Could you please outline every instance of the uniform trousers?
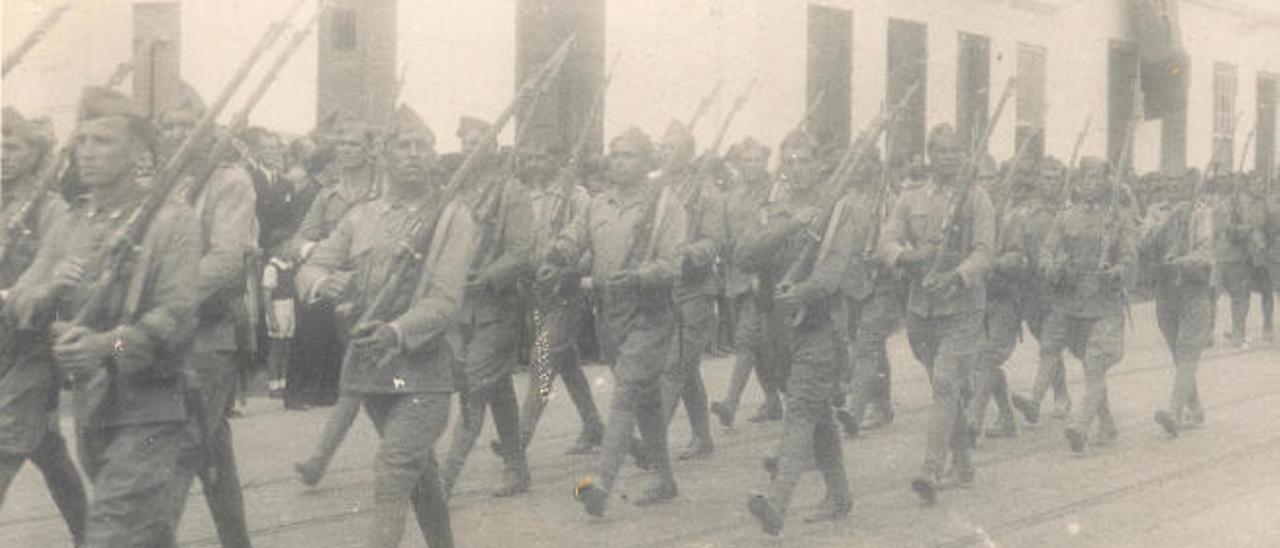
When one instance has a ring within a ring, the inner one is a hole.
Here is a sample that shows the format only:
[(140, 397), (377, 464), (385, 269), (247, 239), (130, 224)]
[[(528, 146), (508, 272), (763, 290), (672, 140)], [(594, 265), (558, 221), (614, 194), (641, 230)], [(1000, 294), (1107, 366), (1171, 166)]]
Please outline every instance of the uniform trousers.
[(756, 373), (757, 379), (766, 393), (772, 397), (784, 390), (790, 366), (789, 343), (790, 327), (776, 314), (762, 309), (755, 295), (748, 293), (738, 297), (736, 301), (737, 318), (735, 366), (724, 402), (732, 410), (736, 410), (752, 370)]
[(1156, 312), (1159, 327), (1173, 358), (1175, 373), (1169, 410), (1178, 418), (1185, 409), (1194, 412), (1202, 411), (1197, 384), (1198, 365), (1208, 334), (1212, 303), (1208, 285), (1182, 285), (1166, 282), (1158, 287), (1156, 295)]
[(193, 351), (188, 358), (188, 367), (196, 373), (192, 388), (201, 399), (201, 412), (199, 433), (203, 438), (202, 444), (196, 447), (197, 454), (189, 461), (198, 464), (189, 472), (198, 476), (222, 546), (230, 548), (246, 548), (251, 546), (245, 514), (243, 496), (240, 485), (227, 413), (232, 409), (238, 382), (236, 354), (232, 351)]
[(484, 425), (486, 410), (492, 409), (494, 422), (507, 466), (518, 466), (524, 464), (524, 450), (519, 427), (519, 406), (511, 378), (518, 352), (520, 326), (523, 320), (514, 309), (506, 316), (500, 315), (482, 324), (462, 326), (461, 332), (465, 353), (465, 372), (460, 402), (462, 419), (454, 430), (452, 445), (445, 465), (444, 478), (446, 494), (450, 492), (477, 440)]
[[(1065, 348), (1082, 361), (1085, 378), (1085, 393), (1071, 420), (1071, 426), (1081, 432), (1086, 431), (1096, 417), (1104, 428), (1114, 428), (1107, 391), (1106, 374), (1111, 367), (1123, 359), (1124, 347), (1124, 322), (1122, 313), (1117, 312), (1099, 317), (1075, 317), (1056, 311), (1047, 319), (1041, 343), (1043, 349), (1060, 355)], [(1049, 372), (1043, 370), (1047, 365), (1042, 360), (1041, 371), (1037, 371), (1037, 383), (1044, 382), (1051, 378)]]
[(701, 355), (713, 341), (716, 331), (715, 299), (713, 295), (695, 295), (685, 297), (676, 306), (675, 344), (670, 345), (670, 364), (662, 375), (661, 384), (661, 396), (664, 415), (669, 424), (679, 403), (683, 400), (694, 438), (709, 441), (711, 437), (707, 396), (701, 372)]
[(971, 426), (979, 430), (984, 427), (987, 402), (994, 398), (1001, 420), (1011, 421), (1013, 417), (1006, 376), (1002, 368), (1003, 364), (1008, 361), (1016, 347), (1022, 326), (1016, 302), (1012, 296), (988, 293), (985, 314), (985, 332), (978, 355), (973, 402), (969, 407), (969, 419)]
[(63, 518), (73, 539), (73, 544), (79, 545), (84, 539), (88, 508), (86, 493), (79, 472), (72, 461), (65, 440), (59, 430), (57, 412), (49, 412), (49, 425), (35, 450), (27, 454), (0, 453), (0, 507), (2, 507), (7, 490), (23, 464), (29, 460), (42, 474), (51, 496)]
[[(560, 377), (582, 421), (582, 434), (583, 438), (603, 436), (604, 427), (592, 394), (590, 385), (579, 361), (578, 334), (584, 319), (582, 300), (575, 297), (568, 301), (536, 303), (539, 317), (534, 326), (534, 353), (546, 351), (547, 371), (532, 371), (527, 395), (520, 410), (520, 437), (527, 442), (532, 438), (545, 407), (555, 378)], [(545, 349), (535, 347), (546, 344)]]
[(926, 476), (937, 477), (943, 473), (949, 452), (954, 471), (963, 474), (972, 472), (969, 431), (965, 409), (972, 395), (972, 372), (982, 338), (983, 310), (972, 310), (945, 315), (925, 317), (912, 313), (908, 315), (908, 338), (913, 354), (925, 367), (932, 384), (932, 403), (928, 412), (925, 457), (922, 469)]
[(867, 405), (876, 405), (884, 416), (892, 416), (891, 391), (891, 371), (887, 353), (886, 342), (896, 328), (898, 304), (897, 296), (890, 287), (878, 288), (867, 298), (859, 300), (846, 299), (851, 346), (850, 356), (852, 361), (849, 399), (846, 406), (853, 424), (861, 424)]
[(374, 513), (367, 546), (371, 548), (393, 548), (399, 546), (404, 533), (406, 514), (411, 503), (418, 524), (428, 546), (432, 548), (451, 548), (453, 544), (448, 506), (442, 489), (434, 448), (447, 425), (451, 395), (443, 392), (404, 394), (367, 394), (363, 396), (364, 407), (380, 437), (374, 461)]

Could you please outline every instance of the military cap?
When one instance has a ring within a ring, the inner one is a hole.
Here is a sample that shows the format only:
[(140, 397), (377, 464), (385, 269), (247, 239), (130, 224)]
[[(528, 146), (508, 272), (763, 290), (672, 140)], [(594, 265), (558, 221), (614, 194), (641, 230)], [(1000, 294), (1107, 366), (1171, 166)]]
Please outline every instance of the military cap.
[(87, 121), (114, 116), (121, 116), (133, 119), (144, 119), (145, 115), (140, 111), (131, 99), (119, 92), (108, 88), (95, 86), (85, 88), (80, 103), (78, 120)]
[(166, 112), (174, 111), (178, 111), (190, 113), (197, 119), (203, 117), (207, 109), (206, 103), (195, 89), (188, 82), (182, 81), (176, 103), (166, 110)]
[(1058, 172), (1065, 171), (1066, 167), (1062, 162), (1055, 157), (1051, 156), (1047, 156), (1041, 161), (1040, 168), (1041, 172), (1058, 171)]
[(780, 145), (780, 149), (789, 148), (793, 149), (798, 148), (805, 148), (813, 151), (817, 146), (817, 142), (813, 136), (804, 129), (796, 129), (791, 132), (785, 137)]
[(463, 116), (459, 122), (459, 126), (456, 133), (457, 138), (472, 132), (488, 132), (491, 128), (491, 124), (479, 118), (468, 116)]
[(641, 130), (635, 126), (631, 126), (613, 139), (610, 145), (612, 147), (625, 143), (629, 143), (637, 146), (643, 155), (648, 156), (652, 156), (653, 152), (653, 144), (651, 138)]
[(738, 157), (748, 154), (751, 151), (762, 152), (766, 158), (772, 153), (769, 147), (759, 142), (752, 137), (748, 136), (736, 145), (734, 146), (738, 147)]
[(415, 110), (402, 104), (395, 112), (395, 130), (398, 135), (415, 134), (434, 146), (436, 139), (435, 134)]
[(366, 137), (371, 136), (373, 129), (365, 120), (349, 110), (340, 110), (336, 111), (332, 118), (331, 123), (326, 129), (326, 133), (336, 133), (350, 130), (359, 131), (365, 133)]
[(1092, 170), (1101, 170), (1103, 174), (1108, 173), (1110, 168), (1108, 162), (1104, 159), (1097, 157), (1089, 156), (1081, 159), (1079, 167), (1082, 172)]
[(958, 146), (958, 137), (954, 127), (947, 123), (943, 123), (936, 126), (930, 131), (927, 148), (931, 149), (942, 144), (947, 144), (951, 146)]

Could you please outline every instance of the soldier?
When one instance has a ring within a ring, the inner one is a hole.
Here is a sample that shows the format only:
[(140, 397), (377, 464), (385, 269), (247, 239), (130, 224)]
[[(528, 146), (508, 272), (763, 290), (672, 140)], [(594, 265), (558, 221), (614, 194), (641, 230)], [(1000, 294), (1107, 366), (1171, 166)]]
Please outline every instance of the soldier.
[(1031, 272), (1035, 263), (1031, 258), (1036, 236), (1032, 225), (1038, 208), (1034, 199), (1037, 174), (1034, 166), (1029, 163), (1017, 162), (1005, 167), (1016, 171), (1009, 179), (1009, 187), (1002, 190), (1008, 194), (1003, 199), (1004, 208), (997, 212), (997, 237), (990, 276), (988, 280), (985, 316), (986, 333), (978, 355), (974, 397), (968, 408), (971, 434), (975, 436), (983, 432), (988, 401), (994, 401), (998, 412), (996, 423), (985, 433), (989, 437), (1012, 437), (1017, 434), (1006, 376), (1002, 368), (1014, 351), (1022, 332), (1023, 298), (1035, 294), (1035, 279)]
[[(291, 263), (305, 263), (316, 246), (327, 238), (351, 209), (376, 197), (373, 158), (374, 153), (371, 128), (362, 121), (349, 116), (342, 116), (336, 121), (331, 138), (335, 148), (334, 169), (339, 182), (322, 190), (315, 199), (291, 245), (295, 251)], [(294, 280), (300, 301), (296, 332), (297, 352), (292, 352), (295, 366), (309, 361), (327, 368), (334, 361), (340, 368), (345, 339), (354, 320), (352, 303), (346, 301), (344, 293), (325, 299), (306, 292), (308, 288)], [(310, 458), (294, 465), (295, 472), (305, 485), (314, 486), (322, 479), (329, 463), (359, 412), (360, 399), (356, 393), (338, 398)], [(296, 377), (287, 379), (286, 408), (290, 407), (290, 394), (303, 394), (301, 387), (295, 391)], [(351, 272), (336, 272), (335, 277), (351, 277)], [(323, 349), (334, 355), (317, 355)], [(326, 334), (329, 339), (319, 339)]]
[(1253, 279), (1253, 261), (1255, 256), (1260, 256), (1265, 243), (1262, 225), (1266, 215), (1247, 194), (1242, 182), (1236, 175), (1220, 173), (1211, 179), (1216, 199), (1213, 203), (1215, 238), (1215, 258), (1220, 280), (1220, 288), (1230, 299), (1231, 322), (1230, 331), (1226, 334), (1228, 348), (1244, 347), (1246, 323), (1250, 306), (1251, 286)]
[[(83, 543), (88, 502), (82, 480), (70, 457), (65, 440), (60, 431), (58, 412), (59, 383), (50, 349), (51, 341), (45, 333), (37, 331), (20, 331), (7, 322), (1, 332), (13, 340), (0, 355), (0, 507), (11, 483), (25, 461), (30, 460), (40, 471), (76, 545)], [(35, 199), (40, 169), (53, 159), (49, 157), (52, 143), (38, 134), (35, 127), (12, 108), (3, 109), (3, 150), (0, 187), (0, 222), (7, 228), (15, 221), (15, 215)], [(26, 238), (9, 233), (10, 240), (5, 242), (7, 256), (0, 272), (0, 287), (10, 288), (30, 265), (42, 241), (56, 238), (67, 219), (67, 205), (52, 189), (43, 199), (43, 205), (24, 229), (32, 231)]]
[(94, 487), (83, 546), (173, 546), (189, 483), (182, 461), (192, 454), (197, 438), (187, 403), (188, 391), (182, 365), (195, 322), (200, 259), (200, 231), (194, 215), (180, 199), (167, 202), (149, 225), (122, 302), (127, 304), (120, 325), (106, 332), (79, 325), (48, 325), (56, 318), (73, 318), (90, 295), (101, 270), (107, 265), (103, 251), (149, 192), (135, 178), (138, 163), (153, 150), (154, 130), (126, 96), (101, 88), (88, 88), (80, 104), (80, 126), (74, 140), (74, 156), (81, 181), (90, 194), (68, 214), (58, 240), (44, 240), (34, 262), (8, 294), (3, 312), (20, 329), (55, 330), (53, 353), (61, 373), (74, 379), (114, 380), (82, 384), (75, 393), (79, 459)]
[[(1067, 348), (1082, 361), (1086, 383), (1085, 394), (1064, 432), (1072, 451), (1078, 453), (1084, 450), (1087, 430), (1096, 417), (1099, 421), (1097, 439), (1099, 443), (1110, 443), (1118, 434), (1110, 410), (1106, 384), (1106, 372), (1124, 357), (1124, 311), (1127, 306), (1125, 289), (1136, 259), (1132, 217), (1112, 188), (1107, 162), (1088, 157), (1082, 161), (1077, 185), (1078, 202), (1059, 214), (1043, 244), (1040, 256), (1040, 268), (1054, 289), (1052, 309), (1043, 329), (1042, 354), (1059, 354)], [(1049, 378), (1045, 368), (1053, 366), (1042, 361), (1037, 377)]]
[[(332, 124), (322, 128), (324, 146), (332, 148), (333, 160), (318, 176), (323, 187), (314, 199), (291, 242), (287, 245), (289, 262), (296, 264), (306, 260), (316, 244), (326, 238), (353, 205), (372, 199), (379, 191), (375, 183), (365, 123), (344, 111), (335, 114)], [(285, 406), (291, 409), (304, 409), (311, 405), (326, 405), (335, 402), (343, 348), (333, 306), (325, 303), (311, 303), (298, 309), (295, 341), (286, 385)], [(348, 403), (345, 415), (354, 416), (359, 404)]]
[(885, 342), (892, 335), (900, 315), (894, 272), (879, 261), (876, 253), (879, 230), (885, 212), (893, 199), (892, 190), (887, 187), (877, 151), (873, 151), (862, 172), (851, 174), (848, 202), (851, 211), (844, 222), (855, 225), (854, 246), (848, 271), (842, 283), (842, 291), (848, 316), (847, 324), (852, 378), (848, 383), (849, 395), (845, 405), (836, 412), (846, 436), (853, 438), (858, 436), (862, 429), (864, 413), (868, 407), (875, 411), (875, 417), (869, 427), (878, 427), (893, 422), (893, 412), (889, 397), (890, 366)]
[[(932, 384), (933, 400), (929, 413), (925, 457), (921, 475), (912, 480), (912, 488), (926, 504), (936, 500), (950, 446), (952, 480), (960, 486), (971, 484), (975, 473), (970, 459), (971, 437), (964, 411), (980, 340), (986, 295), (985, 280), (993, 247), (994, 225), (992, 206), (984, 188), (962, 178), (962, 158), (954, 129), (945, 124), (932, 129), (928, 144), (931, 176), (925, 183), (904, 190), (897, 200), (884, 227), (880, 251), (883, 262), (906, 270), (910, 283), (907, 324), (909, 343), (916, 358), (925, 366)], [(952, 226), (942, 226), (948, 217), (952, 219)]]
[[(840, 293), (858, 243), (865, 243), (867, 223), (849, 222), (867, 218), (869, 199), (860, 204), (848, 194), (828, 207), (829, 197), (812, 172), (815, 158), (803, 155), (807, 147), (791, 147), (795, 170), (789, 174), (785, 204), (771, 212), (767, 226), (743, 246), (745, 258), (765, 254), (786, 256), (792, 261), (779, 283), (774, 304), (785, 313), (793, 327), (792, 366), (786, 385), (787, 402), (783, 437), (780, 442), (776, 473), (767, 495), (751, 495), (747, 507), (768, 535), (779, 535), (798, 480), (812, 461), (821, 472), (826, 490), (823, 506), (807, 522), (836, 520), (850, 514), (852, 502), (838, 428), (833, 417), (832, 401), (840, 395), (841, 381), (847, 377), (844, 298)], [(798, 248), (797, 241), (808, 248), (804, 251), (788, 253), (785, 247)], [(803, 143), (809, 138), (805, 134), (794, 139)]]
[(1154, 420), (1171, 436), (1176, 436), (1184, 425), (1200, 425), (1204, 420), (1204, 410), (1199, 398), (1196, 380), (1199, 359), (1208, 335), (1211, 302), (1210, 287), (1214, 248), (1213, 242), (1212, 211), (1190, 190), (1196, 183), (1192, 179), (1166, 208), (1151, 208), (1142, 226), (1141, 255), (1154, 263), (1150, 265), (1155, 283), (1156, 313), (1159, 327), (1174, 360), (1175, 374), (1169, 407), (1155, 412)]
[(728, 287), (737, 304), (738, 326), (736, 337), (735, 368), (724, 400), (715, 403), (710, 407), (725, 428), (733, 425), (739, 401), (751, 371), (755, 371), (766, 398), (765, 402), (749, 420), (754, 423), (782, 420), (782, 403), (780, 394), (784, 389), (790, 365), (790, 328), (784, 315), (773, 306), (776, 285), (790, 264), (785, 256), (768, 254), (748, 255), (746, 248), (764, 228), (769, 209), (776, 207), (781, 197), (780, 189), (786, 181), (799, 177), (816, 177), (818, 168), (813, 158), (816, 145), (807, 133), (794, 132), (786, 137), (780, 147), (781, 158), (777, 180), (771, 183), (766, 169), (769, 155), (769, 149), (751, 142), (742, 151), (739, 170), (742, 175), (737, 190), (725, 199), (729, 228), (725, 231), (734, 241), (731, 254), (732, 267)]
[(442, 195), (438, 182), (431, 177), (434, 156), (432, 132), (413, 111), (403, 107), (397, 111), (394, 135), (384, 153), (388, 175), (386, 193), (382, 197), (356, 205), (326, 240), (320, 242), (298, 274), (297, 284), (307, 297), (333, 301), (350, 293), (353, 313), (368, 307), (390, 274), (392, 260), (418, 225), (426, 229), (422, 241), (430, 243), (423, 254), (416, 285), (399, 297), (409, 301), (386, 317), (355, 327), (350, 344), (373, 356), (371, 363), (357, 359), (345, 361), (342, 377), (343, 392), (360, 400), (381, 437), (374, 463), (374, 512), (367, 545), (371, 547), (395, 547), (401, 542), (407, 505), (411, 502), (428, 547), (453, 546), (447, 507), (437, 471), (434, 446), (446, 427), (454, 384), (451, 350), (442, 333), (453, 327), (462, 302), (475, 227), (465, 201)]
[[(604, 429), (589, 383), (579, 361), (578, 333), (586, 319), (583, 313), (586, 305), (579, 281), (583, 273), (574, 264), (564, 270), (534, 286), (532, 297), (535, 317), (535, 336), (546, 336), (545, 340), (535, 339), (532, 360), (534, 365), (545, 359), (546, 372), (535, 369), (520, 414), (521, 438), (526, 446), (532, 438), (550, 393), (550, 387), (557, 375), (561, 378), (582, 422), (582, 428), (576, 441), (565, 453), (573, 455), (589, 453), (602, 442)], [(522, 160), (518, 173), (529, 189), (535, 224), (532, 257), (535, 264), (542, 264), (558, 231), (557, 224), (567, 225), (585, 210), (589, 197), (584, 187), (578, 184), (576, 166), (555, 173), (551, 152), (534, 144), (521, 150)], [(545, 353), (545, 358), (538, 358), (537, 353)]]
[(1261, 333), (1262, 339), (1267, 343), (1275, 342), (1273, 281), (1271, 277), (1270, 264), (1271, 245), (1274, 245), (1268, 233), (1269, 219), (1271, 215), (1266, 179), (1262, 174), (1256, 172), (1247, 176), (1249, 200), (1254, 217), (1253, 222), (1258, 235), (1253, 241), (1250, 249), (1251, 269), (1250, 292), (1259, 292), (1262, 318), (1263, 322)]
[(506, 497), (529, 491), (530, 477), (519, 427), (519, 411), (512, 378), (517, 359), (523, 319), (517, 281), (530, 267), (533, 238), (533, 214), (527, 188), (495, 162), (493, 151), (497, 143), (483, 141), (489, 133), (489, 125), (482, 123), (473, 128), (462, 128), (463, 149), (469, 153), (479, 147), (488, 148), (479, 159), (486, 163), (466, 184), (462, 198), (473, 213), (480, 234), (470, 271), (460, 319), (461, 350), (465, 373), (459, 383), (462, 420), (453, 433), (453, 443), (442, 475), (446, 496), (450, 495), (483, 426), (486, 409), (491, 407), (505, 465), (502, 484), (491, 493), (496, 497)]
[(673, 296), (676, 307), (676, 342), (672, 346), (671, 364), (663, 375), (662, 384), (663, 409), (669, 424), (679, 403), (683, 401), (692, 431), (692, 437), (687, 448), (676, 456), (680, 461), (710, 456), (714, 449), (710, 426), (706, 393), (701, 373), (701, 356), (713, 343), (716, 330), (715, 298), (718, 292), (718, 278), (714, 270), (714, 262), (724, 236), (724, 216), (721, 195), (694, 161), (694, 137), (682, 123), (673, 121), (668, 127), (658, 148), (658, 159), (661, 165), (657, 183), (671, 188), (673, 197), (684, 204), (689, 225), (686, 229), (686, 238), (682, 247), (681, 274), (677, 277)]
[[(198, 475), (223, 547), (250, 547), (250, 543), (228, 416), (234, 404), (240, 366), (236, 337), (236, 317), (246, 313), (243, 300), (246, 276), (246, 252), (257, 246), (256, 195), (250, 174), (240, 165), (217, 158), (205, 158), (219, 164), (196, 195), (190, 187), (186, 196), (193, 204), (200, 227), (199, 251), (201, 255), (197, 285), (197, 322), (193, 345), (185, 366), (192, 374), (190, 388), (200, 400), (196, 417), (202, 438), (201, 450), (190, 473)], [(159, 121), (161, 157), (167, 160), (187, 138), (205, 112), (202, 102), (191, 91), (184, 103), (161, 114)]]
[(590, 276), (601, 293), (600, 313), (609, 338), (616, 342), (617, 360), (614, 370), (616, 382), (603, 446), (594, 466), (595, 473), (575, 483), (574, 494), (588, 514), (602, 517), (634, 429), (638, 428), (656, 476), (644, 494), (634, 500), (636, 505), (645, 506), (675, 498), (678, 494), (667, 448), (667, 424), (662, 408), (660, 378), (669, 361), (675, 313), (671, 298), (672, 284), (680, 272), (681, 250), (686, 225), (685, 210), (666, 188), (647, 184), (646, 175), (654, 166), (652, 141), (642, 132), (632, 127), (611, 141), (605, 174), (611, 186), (591, 201), (586, 209), (555, 242), (545, 265), (539, 268), (539, 279), (546, 279), (558, 268), (577, 263), (584, 253), (591, 253)]

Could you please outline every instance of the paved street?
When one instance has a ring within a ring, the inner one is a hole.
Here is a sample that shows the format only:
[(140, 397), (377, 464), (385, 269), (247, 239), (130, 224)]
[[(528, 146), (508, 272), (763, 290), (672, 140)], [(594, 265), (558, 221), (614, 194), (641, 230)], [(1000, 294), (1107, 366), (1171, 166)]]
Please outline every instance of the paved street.
[[(571, 482), (588, 468), (589, 458), (561, 455), (577, 434), (578, 420), (560, 386), (529, 452), (535, 485), (529, 496), (491, 500), (487, 491), (500, 477), (500, 460), (488, 451), (491, 424), (464, 472), (452, 508), (457, 544), (466, 547), (531, 546), (611, 547), (906, 546), (1280, 546), (1280, 349), (1258, 344), (1245, 351), (1214, 351), (1201, 365), (1200, 390), (1207, 409), (1207, 425), (1170, 441), (1151, 420), (1152, 411), (1167, 401), (1173, 374), (1149, 305), (1134, 306), (1135, 325), (1127, 331), (1127, 359), (1111, 373), (1110, 395), (1121, 436), (1115, 445), (1072, 456), (1055, 419), (1022, 429), (1016, 440), (981, 440), (976, 457), (978, 479), (974, 489), (944, 492), (938, 505), (923, 508), (907, 486), (922, 457), (924, 412), (929, 396), (923, 370), (911, 359), (902, 334), (891, 341), (897, 421), (889, 428), (844, 443), (856, 499), (852, 517), (836, 524), (804, 525), (801, 518), (823, 495), (816, 473), (805, 476), (781, 539), (764, 537), (744, 507), (747, 496), (768, 480), (759, 463), (780, 438), (781, 424), (752, 425), (743, 420), (732, 430), (716, 429), (716, 454), (709, 460), (676, 463), (681, 496), (673, 503), (643, 510), (630, 506), (624, 497), (643, 488), (646, 476), (629, 466), (605, 519), (587, 518), (570, 496)], [(375, 434), (362, 417), (341, 450), (328, 477), (318, 488), (306, 489), (293, 478), (291, 466), (308, 452), (327, 411), (284, 412), (277, 401), (257, 397), (233, 426), (254, 541), (257, 547), (360, 546), (365, 532)], [(28, 465), (18, 477), (0, 514), (0, 546), (69, 546), (69, 539), (37, 473)], [(218, 546), (199, 487), (193, 489), (180, 531), (183, 546)], [(1008, 366), (1011, 385), (1020, 392), (1030, 388), (1036, 347), (1029, 339)], [(705, 363), (708, 391), (716, 399), (723, 393), (733, 361), (721, 358)], [(606, 367), (588, 368), (602, 411), (606, 408), (612, 379)], [(671, 435), (673, 452), (688, 442), (688, 424), (682, 414), (676, 418)], [(1079, 364), (1067, 362), (1073, 397), (1082, 394)], [(750, 414), (761, 394), (752, 383), (742, 416)], [(424, 545), (412, 525), (405, 546)]]

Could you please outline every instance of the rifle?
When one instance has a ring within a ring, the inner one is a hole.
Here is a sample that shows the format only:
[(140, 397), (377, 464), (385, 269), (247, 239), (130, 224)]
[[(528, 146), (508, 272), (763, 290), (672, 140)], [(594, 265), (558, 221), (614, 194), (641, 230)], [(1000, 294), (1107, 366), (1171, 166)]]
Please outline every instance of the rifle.
[(1256, 135), (1256, 125), (1248, 134), (1242, 150), (1240, 161), (1237, 165), (1240, 172), (1245, 172), (1246, 170), (1245, 163)]
[[(271, 25), (190, 134), (153, 180), (150, 193), (116, 233), (110, 236), (102, 250), (103, 260), (85, 263), (105, 265), (103, 269), (87, 290), (88, 297), (75, 315), (72, 324), (89, 328), (100, 332), (107, 331), (124, 322), (133, 321), (140, 295), (128, 295), (127, 290), (135, 272), (146, 272), (146, 265), (138, 264), (138, 255), (152, 222), (181, 178), (199, 143), (208, 137), (213, 130), (216, 117), (224, 110), (231, 98), (260, 58), (283, 32), (286, 25), (305, 0), (298, 0), (284, 19)], [(110, 368), (99, 368), (69, 380), (77, 390), (84, 392), (89, 416), (99, 416), (111, 393), (114, 376)], [(132, 297), (129, 303), (124, 297)]]
[[(251, 92), (242, 106), (234, 115), (226, 129), (213, 144), (204, 162), (193, 174), (193, 184), (186, 190), (188, 203), (194, 204), (224, 159), (233, 149), (244, 151), (243, 144), (239, 142), (238, 135), (247, 127), (250, 114), (271, 88), (281, 72), (291, 59), (296, 51), (315, 28), (327, 7), (328, 0), (321, 0), (320, 4), (307, 22), (295, 32), (292, 38), (281, 50), (256, 87)], [(250, 158), (242, 153), (241, 157)], [(279, 33), (283, 34), (283, 26)]]
[(1076, 164), (1079, 158), (1081, 147), (1091, 128), (1094, 116), (1092, 111), (1088, 116), (1082, 129), (1078, 135), (1073, 146), (1071, 155), (1066, 166), (1066, 172), (1058, 194), (1060, 198), (1059, 203), (1065, 203), (1069, 198), (1069, 194)]
[[(422, 270), (422, 262), (428, 252), (438, 220), (459, 190), (475, 169), (480, 156), (487, 153), (487, 145), (482, 145), (471, 151), (443, 188), (436, 195), (440, 198), (426, 201), (428, 205), (416, 219), (390, 260), (386, 279), (353, 325), (359, 327), (388, 319), (401, 312), (406, 303), (401, 297), (422, 283), (421, 277), (430, 274)], [(518, 109), (546, 87), (563, 65), (576, 39), (576, 35), (566, 39), (545, 63), (522, 83), (511, 103), (495, 120), (484, 137), (483, 143), (492, 143), (510, 121)], [(367, 371), (378, 369), (395, 357), (396, 352), (380, 355), (354, 342), (347, 347), (343, 360), (343, 369), (351, 368)]]
[(0, 72), (0, 76), (6, 76), (19, 65), (27, 53), (44, 38), (47, 33), (52, 29), (73, 6), (74, 2), (69, 0), (53, 8), (13, 51), (5, 55)]
[(959, 178), (963, 185), (949, 205), (935, 240), (938, 246), (924, 278), (925, 280), (956, 266), (951, 264), (959, 253), (961, 234), (959, 223), (961, 209), (968, 203), (971, 190), (976, 184), (976, 174), (990, 138), (1012, 95), (1016, 78), (1009, 78), (995, 112), (970, 154), (966, 165)]
[(707, 112), (714, 101), (718, 96), (724, 84), (724, 78), (719, 78), (710, 92), (702, 99), (691, 117), (686, 124), (687, 131), (692, 134), (697, 124)]
[(107, 88), (115, 88), (121, 85), (126, 77), (128, 77), (133, 71), (133, 65), (128, 62), (122, 62), (117, 67), (109, 79), (106, 85)]
[(1110, 250), (1118, 239), (1118, 234), (1120, 222), (1120, 197), (1123, 187), (1123, 181), (1127, 171), (1125, 168), (1131, 159), (1134, 136), (1141, 118), (1140, 107), (1140, 93), (1135, 85), (1133, 112), (1126, 126), (1125, 138), (1117, 164), (1112, 175), (1111, 190), (1106, 211), (1107, 220), (1098, 259), (1096, 264), (1099, 271), (1107, 270), (1111, 266), (1109, 258)]
[(1001, 203), (996, 209), (996, 221), (995, 225), (997, 236), (996, 240), (999, 241), (999, 235), (1001, 231), (1003, 215), (1012, 199), (1013, 192), (1012, 187), (1013, 178), (1021, 161), (1024, 157), (1034, 139), (1041, 134), (1042, 130), (1036, 129), (1033, 133), (1029, 135), (1018, 148), (1014, 156), (1010, 161), (1007, 170), (1002, 179), (998, 188), (1002, 189), (1004, 194), (1001, 198)]
[(550, 217), (551, 234), (554, 236), (560, 232), (568, 222), (570, 197), (574, 189), (578, 171), (587, 152), (595, 126), (603, 116), (605, 97), (621, 58), (621, 51), (614, 57), (594, 100), (590, 111), (564, 165), (560, 169), (555, 179), (561, 183), (562, 191), (552, 204)]
[[(777, 286), (781, 294), (811, 277), (813, 270), (822, 259), (831, 240), (842, 221), (847, 196), (834, 200), (822, 200), (822, 203), (832, 202), (825, 214), (821, 233), (814, 233), (807, 229), (803, 232), (807, 238), (798, 260), (792, 264)], [(846, 148), (838, 167), (823, 184), (822, 189), (840, 189), (840, 183), (851, 174), (856, 173), (866, 159), (869, 152), (919, 89), (921, 82), (917, 81), (896, 105), (875, 118), (855, 143)], [(801, 306), (792, 318), (791, 327), (803, 326), (810, 317), (807, 306)]]
[[(734, 118), (745, 106), (758, 81), (757, 77), (753, 78), (743, 92), (736, 98), (729, 112), (723, 120), (714, 140), (699, 159), (695, 161), (694, 173), (691, 177), (692, 188), (685, 200), (684, 207), (692, 212), (686, 224), (693, 229), (701, 228), (702, 216), (706, 208), (703, 203), (705, 195), (706, 176), (711, 172), (713, 163), (718, 156), (719, 149)], [(688, 234), (688, 239), (693, 239), (696, 234)]]

